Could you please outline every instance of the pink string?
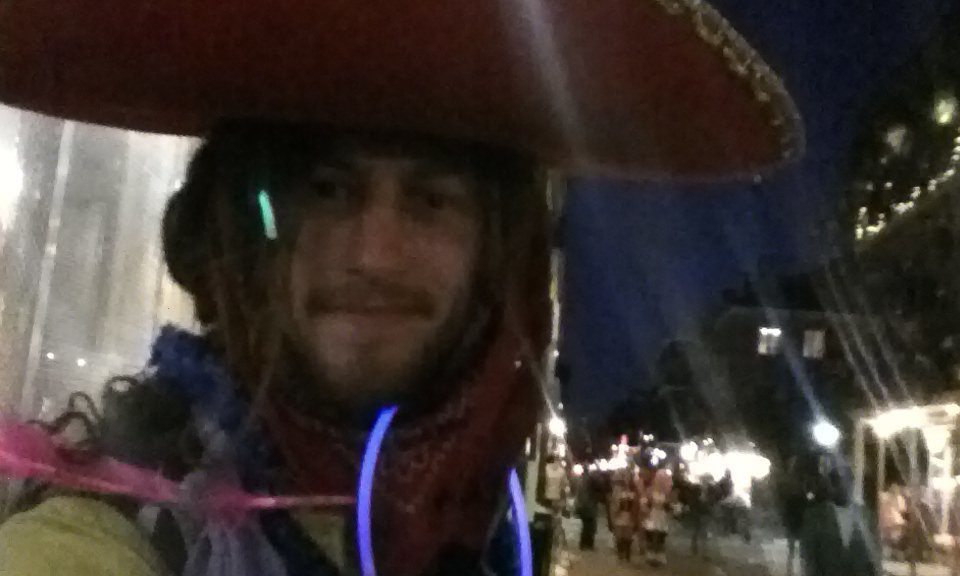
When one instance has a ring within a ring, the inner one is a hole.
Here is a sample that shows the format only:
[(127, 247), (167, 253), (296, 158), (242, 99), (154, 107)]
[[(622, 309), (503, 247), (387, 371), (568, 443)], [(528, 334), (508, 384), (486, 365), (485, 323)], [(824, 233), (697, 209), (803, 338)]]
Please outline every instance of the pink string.
[(62, 457), (51, 435), (40, 427), (5, 418), (0, 420), (0, 476), (39, 480), (59, 486), (93, 492), (129, 496), (149, 502), (190, 505), (197, 504), (207, 512), (219, 516), (230, 516), (248, 511), (259, 510), (351, 506), (356, 500), (351, 496), (278, 496), (250, 494), (228, 483), (212, 483), (197, 499), (187, 497), (178, 483), (164, 477), (159, 472), (122, 463), (112, 458), (100, 457), (88, 462), (79, 463), (68, 461)]

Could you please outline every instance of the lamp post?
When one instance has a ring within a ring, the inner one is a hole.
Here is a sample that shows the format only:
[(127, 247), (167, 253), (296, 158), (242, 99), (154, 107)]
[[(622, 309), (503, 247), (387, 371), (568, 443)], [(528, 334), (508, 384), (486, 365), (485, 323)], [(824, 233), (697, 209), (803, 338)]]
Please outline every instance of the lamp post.
[(822, 447), (832, 449), (836, 447), (841, 437), (841, 432), (835, 425), (825, 420), (821, 420), (812, 425), (812, 434), (816, 443)]

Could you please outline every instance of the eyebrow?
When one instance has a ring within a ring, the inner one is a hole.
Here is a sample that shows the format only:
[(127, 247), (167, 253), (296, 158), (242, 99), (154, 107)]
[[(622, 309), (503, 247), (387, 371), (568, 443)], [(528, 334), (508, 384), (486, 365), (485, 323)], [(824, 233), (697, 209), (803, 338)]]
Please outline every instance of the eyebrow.
[(321, 156), (314, 161), (311, 168), (311, 174), (321, 170), (349, 171), (356, 169), (356, 164), (350, 160), (349, 156), (332, 155), (330, 156)]

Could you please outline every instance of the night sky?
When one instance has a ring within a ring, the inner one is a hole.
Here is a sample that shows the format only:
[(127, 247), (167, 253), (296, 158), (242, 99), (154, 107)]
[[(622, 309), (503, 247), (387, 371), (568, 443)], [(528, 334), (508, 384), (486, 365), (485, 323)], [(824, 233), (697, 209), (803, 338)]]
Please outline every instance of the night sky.
[(586, 180), (571, 182), (563, 232), (566, 254), (564, 340), (561, 354), (570, 367), (569, 410), (577, 414), (599, 416), (631, 389), (649, 384), (648, 372), (665, 342), (691, 335), (722, 289), (739, 285), (745, 275), (756, 275), (759, 257), (788, 270), (809, 267), (825, 257), (828, 241), (815, 235), (822, 221), (836, 211), (838, 178), (867, 103), (928, 37), (951, 0), (725, 0), (713, 2), (783, 77), (805, 120), (808, 148), (804, 161), (757, 186), (743, 184), (693, 187)]

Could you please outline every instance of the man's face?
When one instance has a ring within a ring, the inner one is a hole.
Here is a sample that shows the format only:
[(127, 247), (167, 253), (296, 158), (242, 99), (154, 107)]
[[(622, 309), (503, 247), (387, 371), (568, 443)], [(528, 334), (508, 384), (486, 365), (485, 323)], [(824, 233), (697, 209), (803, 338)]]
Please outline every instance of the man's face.
[(317, 161), (297, 203), (300, 222), (292, 254), (291, 271), (292, 337), (323, 388), (322, 393), (348, 406), (365, 406), (394, 399), (410, 391), (427, 366), (461, 337), (467, 321), (477, 272), (483, 226), (476, 182), (462, 171), (426, 156), (413, 157), (375, 152), (368, 147), (352, 147)]

